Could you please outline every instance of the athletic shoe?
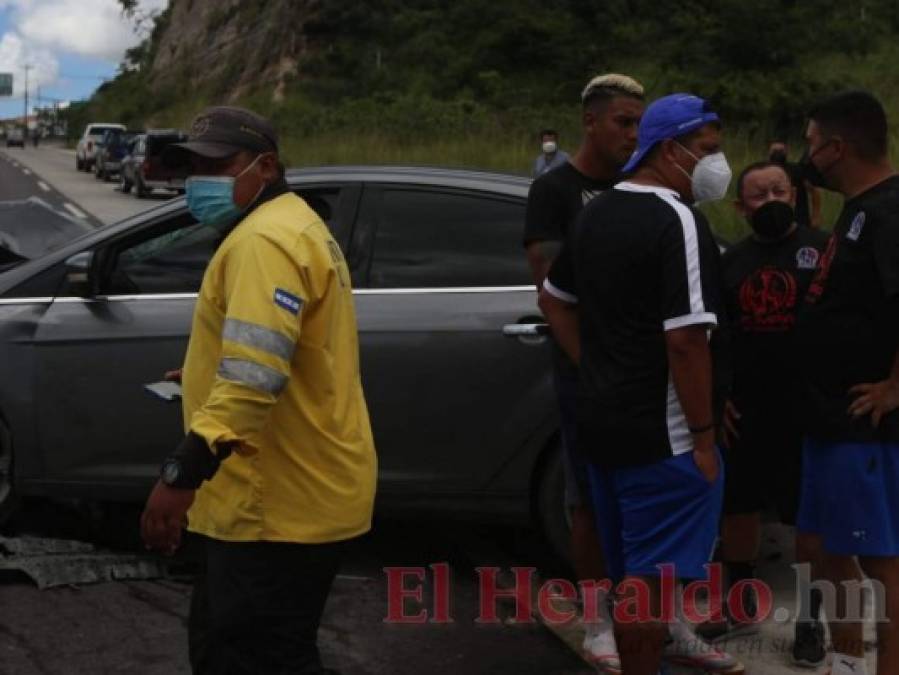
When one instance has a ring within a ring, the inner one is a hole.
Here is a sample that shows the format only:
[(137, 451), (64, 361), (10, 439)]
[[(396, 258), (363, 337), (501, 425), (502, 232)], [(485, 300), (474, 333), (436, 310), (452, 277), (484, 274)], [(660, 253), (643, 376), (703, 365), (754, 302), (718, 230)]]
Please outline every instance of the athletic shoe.
[(598, 669), (600, 673), (611, 675), (621, 675), (622, 669), (614, 634), (611, 624), (602, 624), (598, 630), (588, 631), (583, 643), (583, 647), (587, 660)]
[(666, 662), (714, 672), (725, 672), (732, 669), (738, 665), (738, 661), (732, 656), (723, 650), (705, 641), (693, 632), (685, 622), (676, 619), (671, 625), (669, 638), (665, 645), (663, 652), (663, 657)]
[[(759, 623), (754, 621), (739, 621), (732, 617), (725, 605), (725, 621), (706, 621), (696, 626), (695, 633), (702, 638), (713, 643), (732, 638), (753, 634), (759, 632)], [(755, 595), (749, 588), (744, 588), (743, 599), (743, 611), (746, 616), (753, 617), (757, 616), (757, 607)]]
[(816, 668), (823, 664), (826, 658), (825, 634), (823, 624), (817, 622), (796, 622), (795, 639), (792, 651), (792, 660), (795, 665), (807, 668)]

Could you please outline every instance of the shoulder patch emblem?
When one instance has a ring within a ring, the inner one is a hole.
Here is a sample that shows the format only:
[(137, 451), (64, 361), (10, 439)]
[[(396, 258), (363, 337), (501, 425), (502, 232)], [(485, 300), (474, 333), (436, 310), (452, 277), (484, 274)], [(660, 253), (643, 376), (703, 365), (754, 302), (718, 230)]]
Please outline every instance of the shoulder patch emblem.
[(280, 288), (276, 288), (274, 292), (274, 303), (294, 315), (298, 315), (303, 305), (303, 300), (300, 298)]
[(864, 226), (866, 218), (865, 213), (862, 211), (855, 216), (850, 225), (846, 238), (852, 241), (858, 241)]
[(818, 250), (813, 247), (803, 247), (798, 250), (796, 254), (797, 268), (807, 270), (817, 268), (820, 257)]

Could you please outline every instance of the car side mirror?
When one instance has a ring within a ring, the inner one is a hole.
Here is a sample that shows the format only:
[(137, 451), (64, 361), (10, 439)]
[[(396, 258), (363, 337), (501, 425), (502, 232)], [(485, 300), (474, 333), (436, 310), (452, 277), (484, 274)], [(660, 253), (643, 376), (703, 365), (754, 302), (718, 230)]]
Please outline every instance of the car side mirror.
[(88, 298), (94, 296), (94, 291), (90, 273), (93, 261), (94, 255), (93, 251), (83, 251), (72, 256), (65, 261), (66, 275), (66, 279), (69, 292), (75, 296)]

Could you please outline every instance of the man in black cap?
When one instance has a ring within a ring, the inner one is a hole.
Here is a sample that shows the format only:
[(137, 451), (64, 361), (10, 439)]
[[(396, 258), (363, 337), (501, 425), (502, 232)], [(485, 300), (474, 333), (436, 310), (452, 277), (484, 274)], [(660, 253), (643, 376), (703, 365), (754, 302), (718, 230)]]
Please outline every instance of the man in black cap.
[(340, 249), (319, 217), (286, 186), (277, 152), (277, 136), (268, 121), (240, 108), (216, 107), (203, 112), (193, 124), (189, 141), (168, 148), (162, 160), (185, 171), (188, 208), (198, 221), (222, 229), (225, 238), (210, 262), (201, 287), (183, 371), (184, 440), (165, 461), (140, 523), (146, 546), (170, 553), (179, 546), (183, 524), (202, 541), (204, 570), (195, 582), (189, 622), (190, 658), (195, 674), (323, 673), (316, 644), (319, 621), (346, 542), (370, 530), (376, 475), (374, 446), (359, 373), (357, 330), (348, 270)]

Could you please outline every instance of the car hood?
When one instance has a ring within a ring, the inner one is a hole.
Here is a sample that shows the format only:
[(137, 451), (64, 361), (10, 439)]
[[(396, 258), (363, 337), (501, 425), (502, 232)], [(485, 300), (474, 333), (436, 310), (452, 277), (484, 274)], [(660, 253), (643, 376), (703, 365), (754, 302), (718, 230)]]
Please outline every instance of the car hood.
[(47, 253), (92, 230), (92, 226), (55, 209), (48, 203), (36, 196), (24, 200), (8, 201), (0, 201), (0, 263), (34, 259)]

